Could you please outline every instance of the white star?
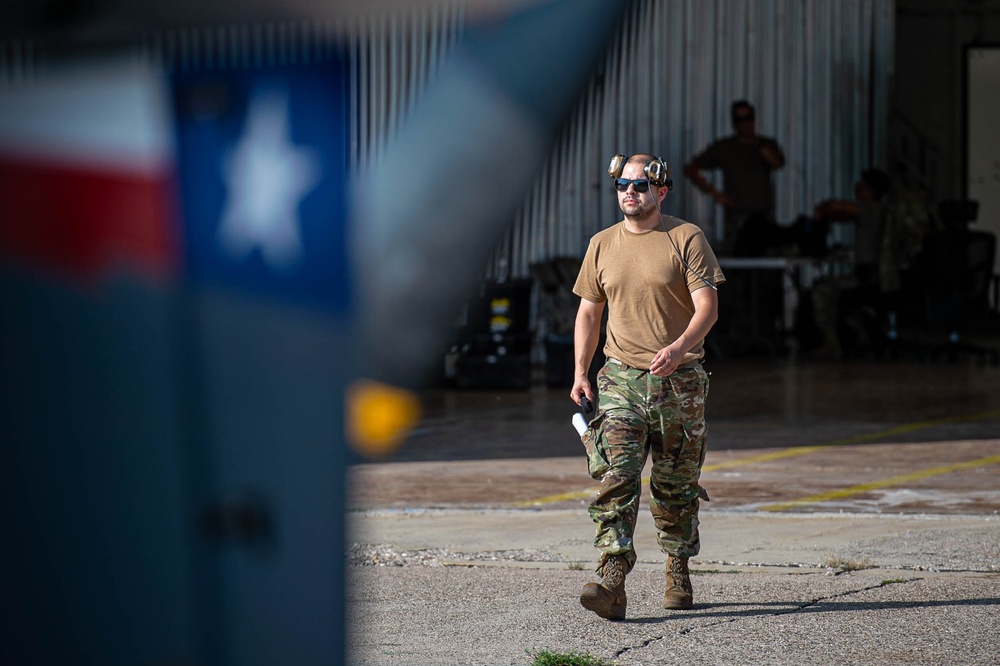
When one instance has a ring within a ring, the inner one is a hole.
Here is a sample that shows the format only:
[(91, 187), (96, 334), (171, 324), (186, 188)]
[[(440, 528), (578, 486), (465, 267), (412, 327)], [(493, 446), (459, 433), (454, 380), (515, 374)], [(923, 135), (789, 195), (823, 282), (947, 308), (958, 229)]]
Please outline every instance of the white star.
[(218, 240), (225, 251), (234, 259), (243, 259), (258, 246), (266, 264), (276, 270), (288, 269), (300, 260), (302, 252), (298, 214), (298, 204), (318, 183), (320, 175), (320, 161), (315, 151), (305, 148), (296, 148), (289, 140), (288, 93), (256, 91), (252, 99), (242, 136), (223, 161), (223, 175), (227, 185), (228, 196), (218, 232)]

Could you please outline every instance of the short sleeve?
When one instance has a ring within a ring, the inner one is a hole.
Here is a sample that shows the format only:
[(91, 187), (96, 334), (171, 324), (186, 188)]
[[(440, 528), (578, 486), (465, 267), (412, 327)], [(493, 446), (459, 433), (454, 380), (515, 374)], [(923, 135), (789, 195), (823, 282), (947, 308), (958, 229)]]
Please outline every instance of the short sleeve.
[(574, 294), (589, 301), (596, 303), (604, 302), (608, 299), (600, 282), (597, 261), (600, 255), (597, 242), (592, 238), (589, 244), (573, 289)]
[(698, 168), (707, 170), (721, 168), (721, 157), (720, 142), (716, 141), (709, 145), (705, 150), (694, 157), (692, 161)]

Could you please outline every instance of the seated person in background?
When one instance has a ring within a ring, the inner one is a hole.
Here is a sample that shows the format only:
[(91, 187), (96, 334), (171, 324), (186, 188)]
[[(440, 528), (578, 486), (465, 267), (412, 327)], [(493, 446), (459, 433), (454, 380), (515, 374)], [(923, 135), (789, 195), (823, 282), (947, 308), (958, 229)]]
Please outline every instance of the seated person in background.
[(817, 355), (854, 356), (866, 351), (877, 355), (881, 354), (884, 342), (883, 324), (884, 286), (881, 277), (881, 268), (886, 230), (886, 209), (883, 200), (890, 187), (890, 178), (877, 168), (864, 170), (855, 186), (855, 200), (828, 199), (817, 205), (814, 211), (814, 220), (822, 226), (834, 221), (855, 222), (853, 250), (854, 274), (846, 278), (834, 278), (815, 285), (813, 296), (816, 322), (823, 334), (824, 344)]
[(879, 290), (879, 266), (885, 232), (885, 207), (882, 200), (889, 190), (890, 178), (883, 172), (876, 169), (868, 169), (863, 172), (855, 185), (855, 200), (844, 200), (830, 199), (822, 202), (814, 209), (814, 219), (821, 223), (852, 220), (856, 222), (853, 249), (855, 276), (861, 286), (871, 286)]

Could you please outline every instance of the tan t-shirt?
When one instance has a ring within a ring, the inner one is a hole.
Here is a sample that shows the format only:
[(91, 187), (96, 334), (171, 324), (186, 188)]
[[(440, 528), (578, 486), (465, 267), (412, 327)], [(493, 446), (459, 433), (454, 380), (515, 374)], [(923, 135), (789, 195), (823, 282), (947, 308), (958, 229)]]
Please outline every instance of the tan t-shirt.
[[(629, 232), (622, 221), (594, 235), (591, 240), (573, 290), (576, 295), (595, 303), (608, 302), (607, 342), (604, 349), (605, 355), (637, 368), (648, 369), (656, 353), (679, 337), (687, 327), (694, 313), (691, 291), (708, 287), (699, 275), (716, 285), (726, 281), (714, 253), (698, 226), (667, 215), (664, 220), (668, 233), (662, 226), (641, 234)], [(704, 356), (703, 339), (686, 354), (681, 365), (692, 363)], [(681, 255), (691, 268), (685, 267)]]

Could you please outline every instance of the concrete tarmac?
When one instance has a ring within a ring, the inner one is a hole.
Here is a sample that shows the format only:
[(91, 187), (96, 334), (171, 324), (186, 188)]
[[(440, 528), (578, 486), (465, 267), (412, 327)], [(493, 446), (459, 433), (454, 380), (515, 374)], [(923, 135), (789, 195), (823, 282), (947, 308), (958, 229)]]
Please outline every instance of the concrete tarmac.
[(591, 527), (577, 510), (425, 510), (363, 513), (355, 517), (355, 540), (379, 546), (356, 551), (351, 574), (349, 640), (351, 664), (530, 664), (539, 652), (587, 654), (615, 664), (997, 664), (1000, 656), (1000, 522), (996, 517), (833, 514), (769, 514), (703, 511), (703, 554), (692, 560), (695, 608), (687, 612), (662, 609), (664, 559), (656, 547), (649, 520), (641, 520), (636, 539), (641, 560), (627, 578), (628, 618), (621, 622), (605, 621), (579, 606), (578, 595), (583, 585), (594, 577)]
[[(696, 607), (688, 611), (663, 610), (664, 564), (644, 498), (635, 537), (638, 563), (627, 579), (628, 615), (624, 622), (605, 621), (579, 606), (579, 592), (595, 575), (594, 529), (585, 508), (598, 484), (587, 476), (581, 451), (573, 455), (518, 452), (510, 433), (523, 429), (559, 432), (545, 409), (535, 413), (509, 394), (495, 396), (502, 419), (485, 422), (486, 408), (471, 409), (462, 396), (448, 396), (449, 415), (431, 414), (421, 440), (455, 448), (473, 433), (500, 431), (507, 447), (502, 457), (437, 455), (429, 449), (351, 468), (349, 651), (351, 664), (532, 664), (538, 652), (586, 654), (610, 664), (999, 664), (1000, 649), (1000, 413), (997, 409), (996, 370), (974, 370), (962, 378), (962, 386), (978, 383), (977, 404), (955, 404), (947, 413), (874, 411), (862, 419), (852, 411), (851, 427), (804, 409), (797, 390), (782, 398), (797, 409), (795, 422), (759, 428), (760, 417), (737, 418), (738, 403), (729, 403), (715, 440), (745, 442), (747, 433), (761, 432), (753, 447), (711, 449), (701, 479), (713, 499), (701, 507), (701, 554), (691, 560)], [(904, 373), (928, 372), (928, 368), (901, 369), (892, 381), (912, 385)], [(857, 369), (835, 370), (859, 382)], [(474, 415), (474, 424), (462, 425), (462, 410)], [(467, 399), (485, 403), (494, 397), (480, 394)], [(761, 446), (780, 437), (782, 446)], [(824, 390), (843, 390), (826, 381)]]
[(649, 514), (641, 515), (635, 536), (639, 562), (627, 578), (628, 616), (624, 622), (606, 622), (578, 604), (579, 589), (594, 576), (593, 526), (582, 509), (458, 509), (370, 510), (353, 514), (349, 641), (352, 664), (530, 664), (538, 652), (587, 654), (617, 664), (1000, 664), (1000, 519), (995, 515), (836, 513), (781, 513), (719, 509), (702, 510), (702, 553), (691, 560), (696, 607), (689, 611), (662, 610), (664, 556), (658, 550)]

